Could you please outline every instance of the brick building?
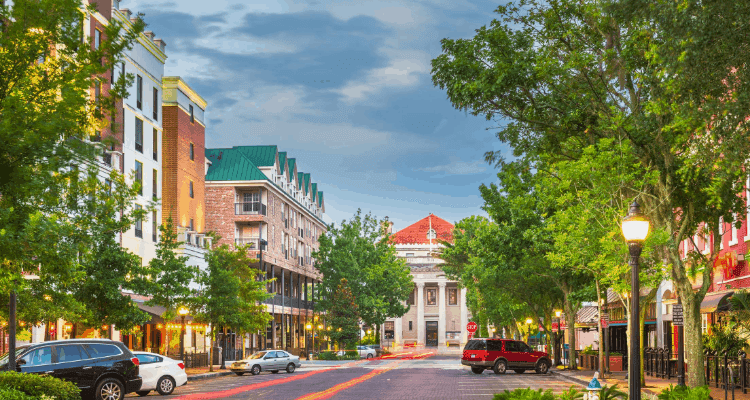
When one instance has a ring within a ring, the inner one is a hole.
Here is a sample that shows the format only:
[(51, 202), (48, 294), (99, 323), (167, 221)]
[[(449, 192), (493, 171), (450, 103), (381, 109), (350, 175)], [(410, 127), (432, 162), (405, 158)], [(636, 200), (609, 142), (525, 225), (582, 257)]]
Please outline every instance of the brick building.
[[(300, 172), (294, 158), (288, 158), (286, 152), (279, 152), (276, 146), (238, 146), (233, 148), (205, 149), (208, 167), (205, 179), (206, 229), (217, 233), (221, 238), (219, 244), (248, 245), (260, 260), (257, 267), (264, 271), (269, 279), (277, 278), (267, 289), (275, 295), (265, 305), (274, 318), (264, 334), (254, 334), (249, 344), (251, 348), (281, 348), (297, 354), (304, 353), (309, 333), (304, 331), (306, 323), (313, 318), (313, 300), (310, 294), (321, 276), (315, 269), (312, 254), (318, 247), (318, 237), (327, 229), (322, 217), (325, 208), (323, 194), (312, 181), (310, 174)], [(261, 252), (261, 241), (268, 242)], [(234, 340), (227, 345), (233, 346)]]

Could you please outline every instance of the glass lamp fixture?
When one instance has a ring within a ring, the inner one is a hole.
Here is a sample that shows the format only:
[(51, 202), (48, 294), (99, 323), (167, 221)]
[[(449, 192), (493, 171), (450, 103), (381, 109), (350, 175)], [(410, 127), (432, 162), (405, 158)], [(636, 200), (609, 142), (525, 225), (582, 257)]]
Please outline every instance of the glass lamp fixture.
[(312, 329), (312, 325), (311, 324), (307, 324), (306, 327), (307, 330), (311, 330)]
[(532, 322), (533, 322), (531, 318), (527, 318), (526, 320), (526, 324), (532, 324)]
[(181, 314), (179, 315), (184, 316), (188, 314), (189, 312), (189, 310), (185, 307), (180, 307), (178, 310), (178, 314)]
[(555, 316), (558, 318), (560, 318), (562, 313), (561, 310), (556, 310), (555, 312)]
[(640, 212), (640, 207), (635, 200), (631, 205), (627, 216), (623, 219), (622, 228), (623, 235), (627, 242), (644, 242), (649, 232), (650, 224), (643, 213)]

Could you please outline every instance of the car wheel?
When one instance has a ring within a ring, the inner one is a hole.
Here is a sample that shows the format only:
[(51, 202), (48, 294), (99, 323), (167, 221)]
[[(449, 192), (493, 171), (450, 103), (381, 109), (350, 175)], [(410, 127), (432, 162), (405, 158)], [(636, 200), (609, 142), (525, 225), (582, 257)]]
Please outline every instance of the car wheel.
[(367, 359), (369, 359), (373, 358), (373, 355), (372, 354), (368, 354), (367, 357)]
[(515, 369), (514, 372), (518, 374), (522, 374), (526, 371), (523, 369)]
[(294, 373), (296, 368), (294, 363), (289, 363), (286, 368), (286, 372), (289, 373)]
[(160, 395), (167, 395), (171, 394), (174, 390), (176, 386), (175, 380), (167, 376), (162, 376), (157, 383), (157, 390)]
[(251, 369), (250, 373), (253, 375), (258, 375), (261, 371), (261, 367), (258, 365), (254, 365)]
[(493, 371), (496, 374), (505, 374), (505, 373), (507, 369), (507, 362), (504, 360), (499, 360), (494, 364)]
[(142, 396), (147, 396), (150, 392), (150, 390), (145, 390), (147, 391), (138, 391), (136, 392), (139, 396), (144, 397)]
[(237, 376), (243, 376), (245, 372), (235, 372)]
[(277, 370), (272, 370), (274, 371), (270, 371), (274, 374), (276, 374), (280, 372)]
[(546, 374), (549, 370), (549, 363), (546, 361), (540, 361), (537, 366), (536, 369), (536, 373), (539, 374)]
[(106, 378), (101, 381), (97, 384), (95, 391), (95, 400), (122, 400), (124, 397), (124, 387), (122, 383), (118, 380), (113, 378)]
[(475, 374), (482, 374), (484, 370), (484, 368), (480, 367), (471, 367), (471, 371)]

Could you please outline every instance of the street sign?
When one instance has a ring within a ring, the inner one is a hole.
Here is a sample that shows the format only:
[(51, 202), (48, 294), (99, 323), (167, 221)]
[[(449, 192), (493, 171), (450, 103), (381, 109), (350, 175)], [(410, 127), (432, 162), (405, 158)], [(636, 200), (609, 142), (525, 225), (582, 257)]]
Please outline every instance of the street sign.
[(467, 331), (472, 334), (478, 329), (478, 325), (474, 322), (469, 322), (466, 327)]
[(672, 308), (672, 322), (673, 326), (683, 326), (683, 309), (682, 304), (674, 304)]
[(606, 312), (602, 312), (601, 318), (606, 321), (609, 322), (609, 314)]
[(601, 318), (601, 324), (602, 328), (607, 328), (609, 323), (608, 319), (604, 318)]
[(559, 324), (557, 322), (553, 322), (551, 328), (552, 332), (558, 332), (559, 330)]

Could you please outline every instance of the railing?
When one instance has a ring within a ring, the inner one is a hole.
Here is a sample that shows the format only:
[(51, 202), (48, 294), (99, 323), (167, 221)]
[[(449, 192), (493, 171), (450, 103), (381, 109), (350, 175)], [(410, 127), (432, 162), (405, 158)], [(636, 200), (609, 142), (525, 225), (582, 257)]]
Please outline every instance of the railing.
[(255, 237), (257, 238), (236, 238), (235, 241), (235, 245), (249, 245), (250, 248), (254, 248), (255, 249), (259, 248), (259, 244), (260, 238)]
[(706, 351), (705, 353), (704, 372), (706, 376), (706, 382), (709, 386), (713, 385), (717, 388), (723, 388), (726, 390), (740, 389), (745, 395), (750, 387), (749, 365), (744, 352), (740, 351), (736, 357), (729, 357), (728, 351), (722, 354)]
[(183, 361), (185, 368), (190, 368), (207, 367), (209, 358), (207, 352), (205, 353), (185, 353)]
[(313, 310), (313, 302), (306, 300), (294, 298), (287, 296), (282, 297), (280, 294), (275, 294), (274, 296), (263, 301), (264, 304), (275, 305), (287, 307), (293, 307), (302, 309)]
[(266, 215), (266, 205), (260, 202), (242, 202), (238, 203), (235, 203), (235, 215)]
[(143, 233), (142, 229), (135, 228), (135, 236), (139, 238), (143, 238)]
[(438, 263), (442, 262), (442, 260), (432, 257), (406, 257), (406, 262), (408, 263), (423, 264), (429, 264)]

